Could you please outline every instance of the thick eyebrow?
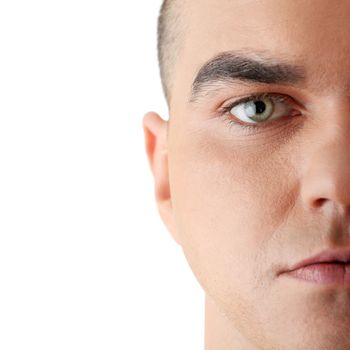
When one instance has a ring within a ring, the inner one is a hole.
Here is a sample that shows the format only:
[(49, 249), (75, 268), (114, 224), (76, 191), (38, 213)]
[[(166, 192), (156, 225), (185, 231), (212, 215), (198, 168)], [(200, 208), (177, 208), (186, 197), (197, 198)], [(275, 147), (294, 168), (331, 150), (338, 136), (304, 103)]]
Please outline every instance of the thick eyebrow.
[(203, 65), (199, 70), (192, 84), (190, 102), (195, 102), (200, 97), (218, 89), (218, 83), (223, 84), (245, 82), (268, 84), (277, 84), (300, 85), (305, 82), (305, 71), (302, 65), (292, 64), (282, 59), (273, 58), (261, 53), (253, 52), (228, 51), (218, 54)]

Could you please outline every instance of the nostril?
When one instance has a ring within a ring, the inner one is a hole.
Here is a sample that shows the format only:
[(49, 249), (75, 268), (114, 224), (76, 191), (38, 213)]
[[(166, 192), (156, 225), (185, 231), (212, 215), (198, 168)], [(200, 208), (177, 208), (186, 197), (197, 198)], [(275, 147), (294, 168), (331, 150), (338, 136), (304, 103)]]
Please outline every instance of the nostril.
[(320, 198), (314, 201), (314, 208), (318, 208), (322, 206), (325, 201), (327, 201), (327, 199), (325, 198)]

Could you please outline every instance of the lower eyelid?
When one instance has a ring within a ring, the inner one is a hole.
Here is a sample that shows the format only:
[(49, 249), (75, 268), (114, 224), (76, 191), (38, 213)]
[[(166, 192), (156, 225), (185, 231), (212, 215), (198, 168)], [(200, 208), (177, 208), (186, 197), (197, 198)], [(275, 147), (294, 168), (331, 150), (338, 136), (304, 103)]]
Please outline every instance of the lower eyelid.
[(294, 119), (304, 114), (299, 111), (292, 108), (291, 107), (292, 113), (288, 113), (284, 116), (272, 119), (262, 122), (253, 122), (251, 123), (247, 122), (243, 122), (239, 119), (231, 114), (227, 113), (223, 115), (226, 123), (227, 122), (230, 128), (235, 126), (239, 129), (251, 131), (255, 133), (266, 129), (274, 129), (276, 125), (284, 126), (294, 121)]

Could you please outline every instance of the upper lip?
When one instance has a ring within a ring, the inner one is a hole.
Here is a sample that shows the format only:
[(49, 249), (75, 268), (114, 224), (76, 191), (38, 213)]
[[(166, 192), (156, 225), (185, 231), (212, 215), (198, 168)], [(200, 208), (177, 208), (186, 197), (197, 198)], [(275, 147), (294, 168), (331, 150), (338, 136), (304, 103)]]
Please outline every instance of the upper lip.
[(296, 270), (302, 267), (310, 265), (320, 263), (333, 262), (350, 262), (350, 248), (339, 248), (337, 249), (331, 249), (325, 250), (318, 254), (306, 259), (299, 262), (290, 267), (290, 271)]

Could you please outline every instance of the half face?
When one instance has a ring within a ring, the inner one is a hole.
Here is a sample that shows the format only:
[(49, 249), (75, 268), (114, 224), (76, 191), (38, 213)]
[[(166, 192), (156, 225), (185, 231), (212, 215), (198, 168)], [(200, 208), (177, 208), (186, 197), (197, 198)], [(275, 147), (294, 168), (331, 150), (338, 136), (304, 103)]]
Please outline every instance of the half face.
[[(350, 292), (347, 288), (311, 283), (292, 278), (282, 273), (294, 264), (327, 248), (350, 246), (349, 218), (350, 186), (350, 2), (345, 0), (330, 3), (325, 0), (266, 0), (260, 1), (204, 0), (184, 1), (183, 19), (186, 24), (186, 33), (180, 56), (176, 64), (171, 104), (171, 118), (168, 137), (169, 173), (173, 212), (182, 247), (192, 269), (207, 294), (211, 296), (237, 329), (253, 344), (264, 350), (329, 349), (350, 349)], [(254, 95), (258, 98), (237, 103)]]

